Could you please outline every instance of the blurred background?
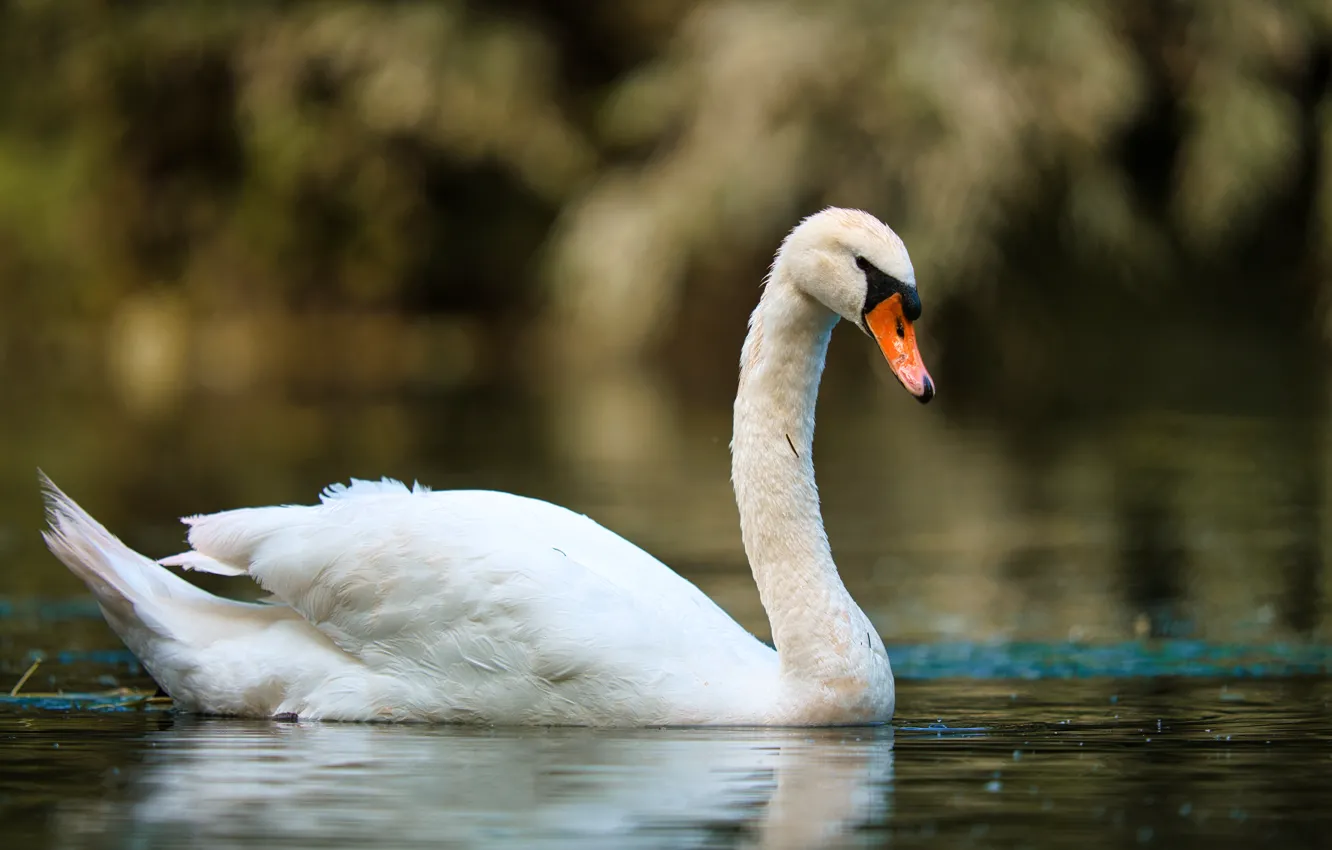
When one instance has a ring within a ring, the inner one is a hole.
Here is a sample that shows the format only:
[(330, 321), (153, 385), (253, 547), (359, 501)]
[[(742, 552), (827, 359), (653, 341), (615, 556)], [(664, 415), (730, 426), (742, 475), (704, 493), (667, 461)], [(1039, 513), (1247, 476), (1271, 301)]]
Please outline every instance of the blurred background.
[[(940, 394), (923, 409), (898, 388), (871, 345), (845, 328), (834, 338), (820, 404), (816, 457), (830, 538), (849, 585), (889, 641), (1181, 638), (1234, 641), (1330, 641), (1328, 348), (1332, 319), (1332, 11), (1328, 0), (1067, 1), (497, 0), (488, 3), (79, 0), (0, 0), (0, 600), (74, 599), (83, 589), (42, 547), (38, 466), (133, 546), (157, 557), (183, 548), (177, 516), (254, 504), (309, 502), (330, 481), (391, 475), (436, 486), (516, 490), (582, 510), (677, 567), (761, 636), (768, 632), (744, 559), (729, 482), (730, 405), (746, 318), (780, 237), (800, 218), (827, 205), (863, 207), (894, 226), (911, 250), (922, 294), (921, 347)], [(209, 587), (243, 597), (251, 589), (220, 580)]]

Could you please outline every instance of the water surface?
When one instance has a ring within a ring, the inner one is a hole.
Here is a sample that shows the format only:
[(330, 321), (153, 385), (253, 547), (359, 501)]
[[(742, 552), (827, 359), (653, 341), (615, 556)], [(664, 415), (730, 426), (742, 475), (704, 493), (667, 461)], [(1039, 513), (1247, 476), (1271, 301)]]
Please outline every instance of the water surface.
[[(768, 630), (742, 554), (728, 477), (729, 401), (726, 392), (692, 394), (648, 373), (609, 374), (547, 386), (501, 383), (368, 391), (304, 385), (253, 387), (244, 394), (186, 387), (140, 397), (106, 388), (91, 368), (80, 376), (4, 374), (0, 467), (0, 818), (6, 843), (18, 847), (632, 847), (1123, 846), (1316, 846), (1332, 825), (1332, 610), (1326, 542), (1329, 431), (1319, 384), (1283, 388), (1290, 405), (1223, 395), (1122, 405), (1086, 417), (1030, 402), (1015, 416), (918, 407), (891, 384), (871, 380), (851, 349), (834, 344), (821, 404), (815, 458), (831, 543), (846, 582), (886, 640), (899, 678), (898, 715), (891, 728), (822, 730), (530, 730), (379, 727), (194, 719), (142, 700), (154, 687), (101, 621), (83, 588), (41, 547), (37, 465), (130, 544), (157, 557), (183, 547), (178, 515), (256, 504), (310, 501), (330, 481), (390, 474), (442, 487), (494, 487), (550, 499), (591, 515), (676, 567), (760, 637)], [(194, 577), (215, 592), (254, 596), (243, 581)], [(2, 696), (39, 660), (17, 698)]]
[(24, 847), (310, 847), (638, 847), (1173, 846), (1198, 840), (1217, 846), (1317, 846), (1330, 824), (1326, 801), (1332, 798), (1332, 684), (1327, 681), (1100, 680), (1084, 681), (908, 683), (895, 727), (819, 730), (634, 730), (426, 728), (202, 719), (156, 710), (103, 713), (5, 712), (0, 718), (6, 761), (0, 780), (7, 838)]

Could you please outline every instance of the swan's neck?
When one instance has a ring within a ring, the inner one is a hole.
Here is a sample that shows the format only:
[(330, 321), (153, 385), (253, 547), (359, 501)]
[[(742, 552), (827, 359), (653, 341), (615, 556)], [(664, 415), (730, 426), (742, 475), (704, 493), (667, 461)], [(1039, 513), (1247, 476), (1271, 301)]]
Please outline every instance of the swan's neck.
[(891, 677), (880, 639), (846, 589), (835, 567), (822, 521), (812, 459), (816, 398), (829, 340), (837, 316), (775, 272), (750, 320), (750, 329), (743, 349), (740, 379), (734, 413), (732, 472), (741, 521), (744, 544), (770, 624), (784, 679), (814, 688), (809, 692), (848, 702), (881, 702), (885, 695), (891, 712)]

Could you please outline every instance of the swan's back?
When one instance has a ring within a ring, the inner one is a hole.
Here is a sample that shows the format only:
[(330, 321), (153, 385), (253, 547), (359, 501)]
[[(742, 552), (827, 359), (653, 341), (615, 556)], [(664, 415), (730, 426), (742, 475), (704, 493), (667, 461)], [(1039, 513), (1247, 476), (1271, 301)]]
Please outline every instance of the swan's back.
[(433, 491), (420, 486), (410, 489), (396, 481), (353, 481), (351, 486), (336, 485), (325, 490), (318, 505), (250, 508), (186, 518), (192, 549), (223, 565), (221, 572), (247, 573), (271, 592), (280, 595), (277, 586), (292, 582), (296, 591), (315, 574), (335, 563), (349, 569), (348, 578), (354, 580), (356, 572), (369, 573), (396, 554), (413, 556), (428, 580), (444, 569), (455, 569), (477, 559), (523, 552), (536, 559), (529, 569), (514, 561), (514, 568), (528, 572), (546, 559), (532, 550), (546, 549), (576, 563), (617, 588), (654, 599), (667, 606), (697, 606), (720, 615), (721, 609), (698, 589), (648, 553), (584, 515), (545, 501), (498, 491), (472, 490)]

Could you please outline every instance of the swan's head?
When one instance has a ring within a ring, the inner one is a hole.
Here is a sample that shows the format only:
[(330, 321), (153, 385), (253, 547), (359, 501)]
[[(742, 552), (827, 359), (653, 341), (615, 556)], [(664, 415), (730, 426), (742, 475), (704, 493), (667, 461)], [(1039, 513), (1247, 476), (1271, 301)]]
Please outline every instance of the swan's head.
[(870, 214), (857, 210), (830, 208), (804, 219), (787, 237), (774, 266), (810, 296), (875, 339), (897, 378), (912, 395), (925, 404), (934, 396), (934, 386), (918, 351), (913, 324), (921, 315), (921, 304), (916, 288), (914, 270), (903, 242), (889, 227)]

